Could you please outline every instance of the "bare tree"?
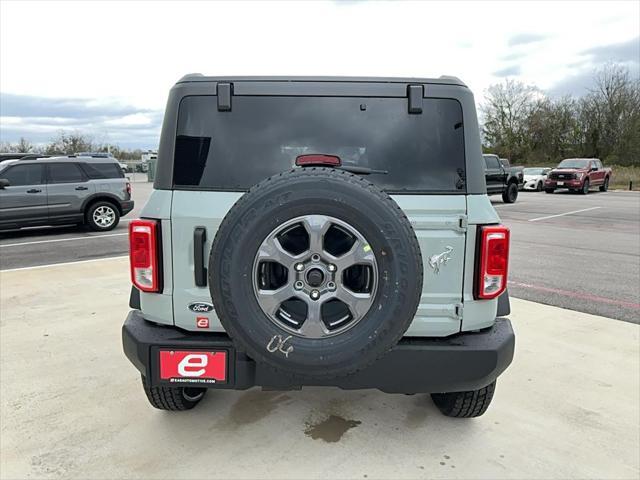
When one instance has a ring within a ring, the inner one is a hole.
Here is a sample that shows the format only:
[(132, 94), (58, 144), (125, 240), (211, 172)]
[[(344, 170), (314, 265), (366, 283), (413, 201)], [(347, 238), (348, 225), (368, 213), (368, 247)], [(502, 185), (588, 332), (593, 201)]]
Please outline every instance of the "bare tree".
[(520, 82), (509, 79), (503, 84), (498, 84), (490, 86), (485, 96), (485, 102), (481, 108), (484, 120), (483, 131), (483, 137), (488, 145), (510, 158), (520, 159), (526, 154), (527, 146), (527, 121), (535, 105), (536, 99), (539, 95), (538, 89)]
[(640, 140), (639, 136), (640, 128), (640, 80), (632, 78), (628, 69), (622, 66), (614, 64), (608, 64), (595, 73), (595, 86), (581, 102), (581, 117), (584, 125), (583, 130), (585, 142), (585, 152), (612, 161), (621, 161), (626, 164), (634, 160), (640, 163)]
[(28, 153), (35, 152), (36, 150), (35, 146), (29, 141), (22, 136), (17, 143), (13, 144), (9, 142), (4, 142), (0, 145), (0, 149), (2, 152), (13, 153)]
[(67, 133), (62, 131), (52, 141), (47, 147), (45, 152), (50, 155), (67, 155), (74, 154), (85, 151), (92, 151), (94, 147), (93, 142), (91, 137), (78, 132)]

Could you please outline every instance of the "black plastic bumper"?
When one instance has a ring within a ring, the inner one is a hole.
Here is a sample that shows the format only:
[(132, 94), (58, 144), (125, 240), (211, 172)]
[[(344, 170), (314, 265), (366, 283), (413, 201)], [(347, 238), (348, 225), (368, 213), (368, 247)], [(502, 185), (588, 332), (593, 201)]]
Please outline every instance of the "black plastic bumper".
[(129, 200), (127, 201), (121, 201), (120, 204), (123, 216), (127, 214), (133, 210), (134, 206), (134, 202), (133, 200)]
[(129, 313), (122, 330), (123, 346), (125, 354), (141, 373), (154, 385), (162, 384), (159, 375), (159, 348), (211, 350), (223, 350), (227, 352), (227, 383), (201, 385), (205, 387), (243, 390), (256, 386), (277, 390), (299, 389), (303, 386), (334, 386), (345, 389), (365, 389), (372, 388), (391, 393), (426, 393), (474, 390), (486, 386), (497, 378), (510, 364), (514, 354), (515, 338), (509, 319), (498, 318), (492, 328), (478, 332), (460, 334), (445, 338), (403, 338), (393, 349), (377, 362), (363, 370), (349, 376), (329, 379), (303, 379), (296, 377), (295, 384), (289, 376), (279, 374), (269, 366), (256, 363), (244, 353), (237, 351), (227, 335), (220, 333), (190, 333), (174, 327), (161, 326), (145, 321), (140, 310), (134, 310)]

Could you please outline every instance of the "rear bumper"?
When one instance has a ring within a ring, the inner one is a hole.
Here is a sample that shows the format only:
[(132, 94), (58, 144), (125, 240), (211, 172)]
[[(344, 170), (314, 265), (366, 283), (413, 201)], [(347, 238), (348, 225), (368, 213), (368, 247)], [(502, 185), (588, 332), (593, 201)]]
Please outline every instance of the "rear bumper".
[(127, 201), (121, 201), (120, 204), (123, 216), (127, 214), (133, 210), (134, 206), (134, 202), (133, 200), (129, 200)]
[(133, 310), (128, 315), (122, 329), (123, 348), (127, 357), (152, 385), (164, 384), (159, 375), (159, 348), (209, 350), (223, 350), (227, 352), (227, 382), (201, 385), (210, 388), (234, 389), (242, 390), (257, 386), (267, 389), (282, 390), (297, 389), (303, 386), (333, 386), (345, 389), (368, 389), (373, 388), (390, 393), (426, 393), (474, 390), (490, 384), (507, 368), (513, 359), (515, 344), (514, 333), (509, 319), (497, 318), (494, 327), (475, 333), (464, 333), (445, 338), (403, 338), (393, 349), (377, 362), (363, 370), (344, 377), (326, 379), (291, 377), (279, 373), (268, 366), (255, 362), (245, 354), (237, 350), (227, 335), (220, 333), (191, 333), (172, 327), (156, 325), (145, 320), (139, 310)]

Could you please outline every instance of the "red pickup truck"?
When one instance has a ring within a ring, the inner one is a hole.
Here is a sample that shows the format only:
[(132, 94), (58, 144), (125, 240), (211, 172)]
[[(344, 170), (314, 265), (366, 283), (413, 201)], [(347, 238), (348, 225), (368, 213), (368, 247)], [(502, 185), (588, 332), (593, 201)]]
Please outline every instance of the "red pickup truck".
[(576, 158), (562, 160), (558, 166), (549, 172), (544, 184), (545, 193), (552, 193), (559, 188), (566, 188), (572, 191), (578, 191), (583, 194), (588, 194), (591, 187), (598, 186), (601, 191), (607, 191), (612, 173), (611, 169), (603, 167), (602, 163), (599, 159), (591, 158)]

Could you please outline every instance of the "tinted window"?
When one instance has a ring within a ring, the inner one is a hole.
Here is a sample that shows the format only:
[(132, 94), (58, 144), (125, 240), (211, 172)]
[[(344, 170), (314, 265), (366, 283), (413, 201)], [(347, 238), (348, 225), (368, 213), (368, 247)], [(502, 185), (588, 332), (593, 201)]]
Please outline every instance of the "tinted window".
[(0, 178), (6, 179), (10, 182), (10, 186), (32, 185), (41, 184), (42, 182), (42, 172), (43, 166), (41, 165), (29, 164), (27, 165), (15, 165), (0, 173)]
[(494, 156), (486, 155), (488, 156), (484, 156), (485, 162), (486, 167), (489, 169), (496, 169), (500, 168), (500, 166), (498, 158)]
[(231, 190), (245, 190), (272, 175), (294, 167), (296, 157), (303, 154), (318, 153), (340, 156), (343, 165), (365, 167), (388, 171), (388, 175), (372, 175), (366, 178), (388, 191), (401, 192), (413, 191), (464, 192), (464, 140), (462, 110), (458, 101), (450, 99), (424, 99), (423, 114), (407, 114), (407, 98), (295, 97), (234, 97), (232, 112), (218, 112), (216, 96), (194, 96), (183, 99), (179, 111), (174, 163), (174, 184), (179, 187)]
[(90, 179), (122, 178), (124, 177), (122, 170), (118, 164), (112, 162), (110, 163), (87, 163), (83, 164), (83, 167)]
[(84, 178), (81, 171), (77, 165), (73, 163), (62, 163), (58, 164), (49, 164), (48, 169), (49, 183), (72, 183), (83, 182)]

